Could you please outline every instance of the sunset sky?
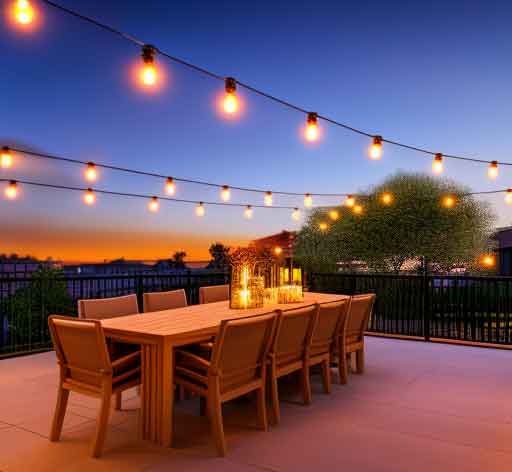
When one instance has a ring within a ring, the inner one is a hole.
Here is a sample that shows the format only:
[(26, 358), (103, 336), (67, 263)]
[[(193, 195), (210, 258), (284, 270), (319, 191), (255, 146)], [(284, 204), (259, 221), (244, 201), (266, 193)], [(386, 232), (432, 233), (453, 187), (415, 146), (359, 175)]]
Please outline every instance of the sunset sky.
[[(277, 1), (114, 1), (60, 0), (63, 4), (126, 31), (172, 54), (226, 76), (231, 76), (309, 109), (373, 133), (437, 151), (512, 162), (511, 132), (512, 114), (512, 67), (511, 2), (461, 0), (421, 2), (399, 1), (318, 2)], [(39, 151), (175, 176), (273, 190), (312, 192), (358, 193), (399, 170), (430, 173), (431, 157), (385, 145), (383, 160), (376, 162), (367, 159), (368, 139), (322, 123), (323, 136), (319, 144), (306, 145), (300, 135), (305, 116), (240, 89), (244, 111), (236, 121), (219, 116), (215, 101), (224, 84), (159, 58), (167, 77), (164, 89), (150, 95), (136, 88), (130, 80), (130, 68), (139, 61), (140, 50), (132, 44), (32, 0), (42, 21), (29, 33), (9, 27), (0, 28), (0, 44), (2, 53), (0, 143), (27, 147)], [(217, 240), (233, 246), (284, 229), (299, 229), (287, 210), (255, 208), (253, 220), (244, 220), (241, 208), (207, 207), (204, 219), (196, 218), (193, 205), (162, 202), (159, 214), (148, 213), (145, 201), (99, 195), (95, 207), (84, 206), (79, 193), (25, 188), (19, 201), (0, 200), (0, 254), (13, 252), (73, 261), (97, 261), (110, 258), (157, 259), (185, 249), (190, 260), (207, 258), (209, 244)], [(83, 186), (82, 167), (27, 157), (16, 161), (14, 169), (0, 171), (0, 177)], [(445, 175), (478, 191), (512, 187), (512, 168), (502, 167), (497, 182), (488, 181), (484, 164), (445, 161)], [(162, 195), (163, 181), (102, 171), (96, 187), (126, 192)], [(182, 183), (178, 197), (196, 200), (218, 200), (218, 190)], [(507, 207), (501, 195), (486, 198), (498, 213), (498, 226), (511, 225), (512, 207)], [(232, 191), (232, 201), (261, 204), (261, 196)], [(274, 204), (302, 206), (302, 198), (275, 197)], [(336, 204), (336, 199), (316, 200), (315, 204)], [(5, 8), (11, 3), (0, 0)]]

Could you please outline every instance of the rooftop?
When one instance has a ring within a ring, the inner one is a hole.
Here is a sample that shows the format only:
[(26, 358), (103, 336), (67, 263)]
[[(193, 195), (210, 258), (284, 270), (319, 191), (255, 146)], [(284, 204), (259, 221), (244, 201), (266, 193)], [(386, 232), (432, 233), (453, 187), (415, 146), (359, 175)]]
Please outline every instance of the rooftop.
[(93, 459), (88, 455), (97, 411), (96, 400), (72, 393), (60, 443), (50, 443), (47, 438), (55, 401), (58, 373), (53, 352), (0, 361), (0, 471), (75, 471), (90, 470), (157, 471), (162, 470), (231, 472), (336, 470), (379, 471), (505, 471), (512, 470), (512, 383), (510, 351), (368, 337), (367, 342), (367, 369), (364, 375), (351, 375), (346, 386), (334, 384), (331, 396), (322, 395), (318, 377), (313, 384), (313, 405), (306, 407), (298, 404), (293, 383), (289, 381), (284, 387), (281, 424), (267, 433), (257, 431), (250, 401), (239, 401), (225, 405), (224, 414), (228, 451), (226, 459), (218, 458), (210, 439), (207, 420), (198, 414), (198, 400), (181, 401), (176, 407), (176, 438), (174, 448), (165, 449), (137, 440), (137, 408), (139, 400), (134, 390), (124, 395), (123, 412), (113, 412), (102, 459)]

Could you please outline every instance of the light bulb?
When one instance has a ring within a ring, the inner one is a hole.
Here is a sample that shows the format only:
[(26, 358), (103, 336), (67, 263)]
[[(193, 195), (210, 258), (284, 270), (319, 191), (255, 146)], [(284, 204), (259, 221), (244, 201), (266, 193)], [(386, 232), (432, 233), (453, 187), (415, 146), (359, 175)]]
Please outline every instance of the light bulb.
[(392, 193), (388, 192), (384, 192), (381, 196), (381, 202), (385, 205), (391, 205), (393, 202), (394, 198)]
[(17, 22), (22, 25), (27, 25), (33, 22), (34, 16), (34, 10), (29, 1), (27, 0), (16, 0), (13, 9), (14, 17)]
[(19, 191), (18, 185), (16, 181), (10, 181), (8, 185), (6, 187), (4, 192), (7, 199), (12, 200), (16, 199), (18, 197)]
[(292, 212), (292, 219), (296, 221), (299, 221), (300, 219), (300, 212), (298, 208), (294, 208)]
[(196, 207), (196, 215), (199, 217), (203, 217), (205, 214), (205, 208), (203, 202), (199, 202)]
[(160, 205), (157, 197), (155, 196), (153, 196), (148, 204), (148, 207), (149, 211), (154, 212), (158, 212), (160, 207)]
[(355, 198), (351, 195), (347, 195), (346, 199), (345, 200), (345, 206), (352, 208), (355, 204)]
[(306, 140), (312, 142), (317, 140), (319, 136), (318, 119), (317, 113), (310, 112), (307, 116), (307, 123), (305, 131), (305, 136)]
[(143, 61), (143, 65), (140, 71), (140, 80), (143, 86), (151, 87), (157, 84), (158, 78), (158, 73), (155, 64), (155, 60), (156, 50), (154, 46), (148, 45), (143, 45), (141, 56)]
[(320, 231), (325, 231), (329, 228), (328, 227), (327, 223), (323, 222), (320, 222), (318, 226), (319, 226)]
[(492, 254), (485, 254), (481, 256), (480, 261), (480, 262), (483, 267), (490, 268), (494, 267), (496, 263), (496, 259), (494, 255)]
[(372, 160), (380, 160), (382, 156), (382, 137), (380, 136), (374, 136), (373, 139), (372, 143), (369, 149), (369, 155)]
[(0, 167), (6, 169), (12, 167), (13, 162), (13, 158), (12, 154), (10, 150), (6, 145), (5, 147), (3, 147), (0, 153)]
[(90, 162), (88, 162), (85, 171), (84, 170), (85, 179), (90, 182), (94, 182), (96, 181), (98, 176), (97, 169), (94, 163)]
[(229, 201), (231, 196), (230, 189), (228, 186), (224, 185), (222, 188), (221, 193), (221, 199), (225, 202)]
[(505, 198), (505, 202), (509, 205), (512, 205), (512, 188), (510, 188), (506, 190)]
[(340, 216), (338, 211), (333, 209), (329, 211), (329, 216), (332, 221), (334, 221), (338, 220)]
[(441, 153), (437, 153), (434, 157), (432, 164), (432, 171), (436, 174), (440, 174), (442, 173), (444, 169), (443, 162), (443, 157)]
[(167, 195), (174, 196), (176, 192), (176, 185), (173, 178), (172, 177), (168, 177), (170, 178), (167, 178), (165, 186), (165, 191)]
[(492, 179), (493, 180), (497, 178), (499, 173), (498, 164), (498, 162), (496, 161), (492, 161), (489, 165), (487, 172), (488, 178)]
[(278, 246), (274, 247), (274, 253), (277, 257), (278, 256), (282, 254), (282, 248)]
[(442, 199), (441, 203), (444, 208), (452, 208), (455, 206), (456, 202), (456, 198), (452, 195), (445, 195)]
[(233, 114), (237, 112), (239, 108), (239, 104), (238, 99), (236, 93), (236, 79), (229, 77), (225, 79), (225, 96), (223, 102), (223, 108), (225, 112), (229, 114)]
[(306, 193), (304, 197), (304, 206), (307, 208), (311, 208), (313, 205), (313, 199), (311, 195), (312, 194)]
[(264, 202), (265, 206), (270, 207), (273, 205), (273, 197), (272, 192), (268, 191), (265, 194), (264, 198)]
[(94, 192), (91, 188), (88, 188), (84, 194), (83, 196), (83, 200), (85, 204), (91, 206), (95, 204), (96, 200), (96, 196)]
[(362, 205), (356, 204), (355, 204), (352, 209), (353, 213), (356, 215), (361, 215), (363, 213), (364, 209)]
[(250, 204), (245, 208), (244, 213), (244, 217), (247, 219), (251, 219), (253, 216), (253, 210)]

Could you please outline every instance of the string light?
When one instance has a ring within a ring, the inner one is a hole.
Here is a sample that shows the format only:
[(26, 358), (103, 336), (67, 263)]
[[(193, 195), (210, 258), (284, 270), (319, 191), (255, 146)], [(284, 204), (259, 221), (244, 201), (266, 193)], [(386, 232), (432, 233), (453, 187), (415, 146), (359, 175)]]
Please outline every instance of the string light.
[(253, 215), (253, 210), (251, 205), (247, 205), (247, 206), (244, 211), (244, 217), (247, 219), (252, 219)]
[(91, 188), (88, 188), (85, 192), (83, 196), (83, 200), (86, 205), (91, 206), (95, 204), (96, 200), (96, 196), (94, 192)]
[(274, 253), (277, 257), (278, 256), (282, 254), (282, 248), (280, 246), (276, 246), (275, 248), (274, 246)]
[(1, 149), (0, 156), (0, 167), (6, 169), (12, 167), (13, 163), (13, 157), (9, 147), (5, 146)]
[(320, 221), (319, 226), (320, 231), (325, 231), (329, 228), (328, 227), (327, 223), (323, 222), (321, 222)]
[(305, 132), (305, 137), (307, 141), (313, 142), (317, 140), (319, 136), (318, 117), (317, 113), (309, 112), (307, 115), (307, 122)]
[(442, 202), (441, 202), (443, 207), (448, 209), (453, 208), (456, 204), (456, 198), (452, 195), (446, 195), (442, 198)]
[(492, 268), (495, 267), (496, 263), (496, 259), (494, 255), (490, 254), (485, 254), (481, 256), (480, 260), (480, 264), (484, 267), (488, 268)]
[(226, 202), (230, 200), (231, 194), (229, 186), (225, 185), (222, 188), (221, 193), (221, 197), (222, 201)]
[(345, 198), (345, 203), (344, 203), (346, 207), (352, 208), (355, 204), (355, 199), (353, 195), (347, 195), (346, 200)]
[(94, 182), (96, 181), (98, 176), (97, 169), (94, 163), (92, 162), (88, 162), (85, 171), (84, 170), (85, 179), (90, 182)]
[(390, 205), (393, 203), (394, 199), (393, 194), (392, 194), (389, 192), (383, 192), (381, 196), (381, 202), (385, 205)]
[(143, 61), (143, 65), (140, 74), (140, 80), (143, 85), (147, 87), (152, 87), (156, 85), (158, 79), (158, 75), (157, 70), (155, 64), (155, 60), (156, 50), (154, 46), (146, 44), (142, 47), (142, 51), (141, 56)]
[(11, 180), (7, 186), (6, 187), (4, 193), (6, 198), (10, 200), (13, 200), (17, 198), (19, 193), (19, 189), (18, 186), (17, 181)]
[(312, 194), (306, 193), (304, 197), (304, 206), (307, 208), (311, 208), (313, 205), (313, 199), (311, 195)]
[(265, 206), (270, 207), (273, 205), (273, 195), (271, 191), (267, 191), (265, 194), (264, 198), (264, 202)]
[(493, 161), (489, 164), (487, 172), (488, 178), (495, 180), (498, 176), (499, 172), (498, 165), (498, 161)]
[(432, 169), (433, 173), (437, 174), (441, 174), (442, 173), (444, 169), (443, 162), (443, 155), (440, 153), (436, 153), (432, 162)]
[(352, 209), (352, 210), (355, 215), (360, 215), (362, 214), (364, 209), (362, 205), (359, 204), (355, 204)]
[(506, 190), (505, 198), (505, 202), (509, 205), (512, 205), (512, 188), (510, 188)]
[(196, 207), (195, 213), (196, 211), (196, 216), (201, 217), (203, 217), (205, 214), (205, 208), (203, 202), (199, 202)]
[(225, 96), (223, 102), (223, 108), (225, 112), (229, 114), (233, 114), (237, 112), (239, 108), (239, 103), (238, 98), (236, 94), (236, 80), (230, 76), (225, 79)]
[(148, 209), (152, 212), (158, 212), (160, 207), (160, 205), (157, 197), (155, 196), (153, 196), (148, 204)]
[(173, 178), (172, 177), (168, 177), (166, 181), (165, 187), (165, 191), (167, 195), (174, 196), (176, 192), (176, 185)]
[(333, 209), (329, 211), (329, 216), (332, 221), (335, 221), (339, 219), (339, 212), (336, 210)]
[(28, 25), (33, 22), (34, 16), (34, 10), (32, 6), (28, 0), (16, 0), (13, 6), (13, 14), (15, 21), (24, 26)]
[(380, 160), (382, 156), (382, 137), (377, 135), (373, 137), (373, 140), (371, 145), (369, 149), (369, 155), (372, 160)]
[(296, 221), (299, 221), (300, 219), (300, 210), (298, 208), (294, 208), (292, 212), (292, 219)]

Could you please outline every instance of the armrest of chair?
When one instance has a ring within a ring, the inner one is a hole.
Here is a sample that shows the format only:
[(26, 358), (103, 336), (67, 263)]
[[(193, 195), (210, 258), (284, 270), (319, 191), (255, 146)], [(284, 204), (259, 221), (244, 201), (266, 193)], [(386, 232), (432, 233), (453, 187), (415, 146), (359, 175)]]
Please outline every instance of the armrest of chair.
[(135, 363), (138, 360), (140, 360), (141, 352), (137, 351), (117, 359), (111, 363), (114, 370), (118, 370), (123, 367), (127, 365)]
[(175, 350), (175, 354), (180, 356), (184, 358), (185, 362), (189, 363), (198, 368), (206, 370), (210, 368), (210, 362), (209, 362), (201, 357), (190, 352), (182, 350)]

